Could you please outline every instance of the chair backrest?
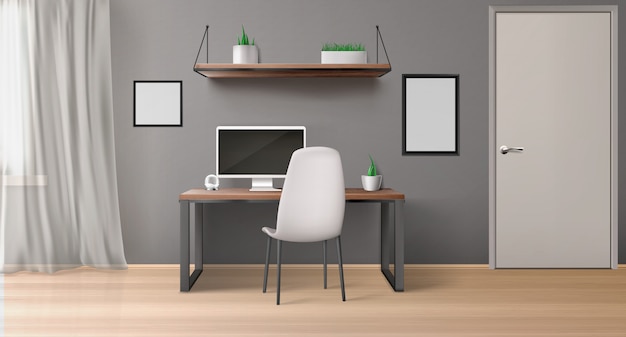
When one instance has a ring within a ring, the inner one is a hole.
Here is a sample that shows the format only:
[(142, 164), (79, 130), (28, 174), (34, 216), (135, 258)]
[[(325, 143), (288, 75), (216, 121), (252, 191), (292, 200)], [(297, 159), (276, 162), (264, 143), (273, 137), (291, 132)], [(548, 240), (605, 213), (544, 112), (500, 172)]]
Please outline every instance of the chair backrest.
[(282, 240), (297, 242), (310, 242), (321, 241), (334, 238), (340, 235), (343, 224), (345, 208), (345, 188), (342, 164), (339, 152), (334, 149), (326, 147), (310, 147), (297, 150), (291, 156), (279, 203), (276, 230), (276, 237)]

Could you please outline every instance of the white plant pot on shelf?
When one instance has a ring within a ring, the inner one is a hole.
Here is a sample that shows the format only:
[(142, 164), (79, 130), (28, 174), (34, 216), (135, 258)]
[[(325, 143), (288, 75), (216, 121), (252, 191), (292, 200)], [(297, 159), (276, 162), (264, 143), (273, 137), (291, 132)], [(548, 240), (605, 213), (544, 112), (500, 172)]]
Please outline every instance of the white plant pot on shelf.
[(361, 178), (363, 189), (367, 191), (376, 191), (380, 189), (382, 181), (382, 175), (370, 176), (366, 175), (362, 175)]
[(321, 64), (367, 64), (367, 51), (321, 51)]
[(259, 63), (258, 60), (258, 50), (256, 45), (233, 45), (233, 64), (255, 64)]

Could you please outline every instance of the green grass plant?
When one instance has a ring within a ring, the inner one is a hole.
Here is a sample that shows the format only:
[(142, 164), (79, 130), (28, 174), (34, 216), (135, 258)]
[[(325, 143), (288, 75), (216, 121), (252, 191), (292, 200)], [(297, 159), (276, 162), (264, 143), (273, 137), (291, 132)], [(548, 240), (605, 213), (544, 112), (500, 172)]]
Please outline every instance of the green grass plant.
[(249, 38), (245, 31), (243, 24), (242, 26), (242, 32), (241, 36), (238, 36), (237, 39), (237, 44), (240, 45), (255, 45), (255, 42), (254, 37), (252, 40), (250, 44)]
[(359, 43), (349, 43), (345, 44), (331, 43), (325, 43), (322, 47), (322, 51), (365, 51), (365, 47), (363, 44)]
[(377, 171), (375, 163), (371, 155), (369, 155), (370, 161), (371, 162), (370, 166), (368, 170), (368, 176), (375, 176), (377, 175)]

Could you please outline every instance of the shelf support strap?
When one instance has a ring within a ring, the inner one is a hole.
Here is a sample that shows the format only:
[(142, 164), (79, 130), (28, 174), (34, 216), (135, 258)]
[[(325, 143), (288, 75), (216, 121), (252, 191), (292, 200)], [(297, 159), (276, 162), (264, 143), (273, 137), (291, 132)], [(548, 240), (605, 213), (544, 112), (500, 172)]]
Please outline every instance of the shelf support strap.
[(382, 45), (387, 61), (391, 69), (391, 63), (388, 56), (385, 45), (384, 44), (383, 38), (380, 32), (379, 26), (377, 24), (376, 26), (377, 34), (376, 38), (377, 42), (376, 49), (376, 63), (380, 63), (378, 62), (379, 50), (378, 52), (379, 40)]
[(202, 39), (196, 58), (194, 64), (194, 68), (197, 63), (202, 47), (206, 38), (206, 63), (208, 63), (208, 33), (209, 25), (206, 25), (206, 26)]

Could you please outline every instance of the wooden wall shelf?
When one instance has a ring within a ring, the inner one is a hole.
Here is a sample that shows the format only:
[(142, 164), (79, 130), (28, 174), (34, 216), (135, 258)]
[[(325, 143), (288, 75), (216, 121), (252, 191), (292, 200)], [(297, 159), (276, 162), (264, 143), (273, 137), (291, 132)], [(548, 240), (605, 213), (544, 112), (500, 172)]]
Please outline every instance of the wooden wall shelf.
[(312, 64), (278, 63), (242, 64), (212, 63), (196, 63), (194, 67), (194, 71), (208, 78), (305, 78), (328, 77), (380, 77), (391, 71), (391, 64)]

